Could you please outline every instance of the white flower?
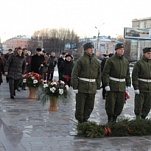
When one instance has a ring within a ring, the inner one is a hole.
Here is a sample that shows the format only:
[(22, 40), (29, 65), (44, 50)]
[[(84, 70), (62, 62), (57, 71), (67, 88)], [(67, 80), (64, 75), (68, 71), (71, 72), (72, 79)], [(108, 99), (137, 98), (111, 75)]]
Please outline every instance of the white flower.
[(64, 81), (60, 81), (61, 84), (65, 84), (65, 82)]
[(33, 84), (39, 83), (38, 82), (38, 80), (33, 80)]
[(33, 76), (30, 78), (34, 80), (34, 76)]
[(64, 90), (63, 89), (59, 89), (59, 93), (61, 96), (64, 92)]
[(43, 85), (44, 88), (48, 87), (48, 84), (47, 83)]
[(54, 93), (56, 89), (57, 88), (53, 87), (49, 89), (51, 90), (50, 91), (53, 93)]
[(65, 85), (66, 90), (69, 90), (69, 86), (67, 85)]
[(57, 85), (57, 83), (56, 82), (52, 82), (51, 85)]
[(23, 83), (26, 83), (26, 79), (23, 79)]

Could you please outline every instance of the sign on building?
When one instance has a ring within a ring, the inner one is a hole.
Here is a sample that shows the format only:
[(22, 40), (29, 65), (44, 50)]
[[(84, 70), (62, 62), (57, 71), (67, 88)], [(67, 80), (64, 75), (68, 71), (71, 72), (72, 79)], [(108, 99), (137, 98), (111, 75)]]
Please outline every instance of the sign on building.
[(147, 29), (137, 28), (131, 28), (125, 27), (124, 30), (124, 38), (127, 39), (143, 40), (151, 40), (151, 29)]

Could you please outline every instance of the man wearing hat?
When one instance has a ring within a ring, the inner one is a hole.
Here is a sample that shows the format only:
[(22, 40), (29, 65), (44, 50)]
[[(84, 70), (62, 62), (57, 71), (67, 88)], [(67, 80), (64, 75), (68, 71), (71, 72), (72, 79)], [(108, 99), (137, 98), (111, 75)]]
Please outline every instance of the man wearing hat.
[(123, 56), (124, 54), (124, 45), (121, 43), (117, 43), (115, 47), (115, 49), (116, 53), (111, 57), (108, 59), (105, 65), (102, 76), (102, 79), (105, 86), (106, 94), (106, 102), (105, 107), (108, 118), (108, 122), (116, 122), (117, 117), (121, 114), (125, 101), (125, 95), (126, 87), (128, 87), (128, 89), (131, 85), (131, 82), (129, 68), (129, 63), (127, 59)]
[(100, 63), (96, 57), (94, 56), (93, 49), (94, 48), (93, 44), (89, 42), (83, 45), (84, 51), (84, 55), (77, 60), (73, 68), (72, 74), (71, 77), (71, 83), (75, 93), (76, 93), (76, 106), (75, 117), (78, 121), (80, 123), (87, 122), (93, 110), (94, 106), (94, 102), (95, 98), (96, 90), (100, 89), (101, 75), (101, 67)]
[(41, 48), (37, 48), (36, 50), (36, 54), (32, 56), (31, 61), (31, 72), (34, 72), (42, 75), (41, 70), (40, 69), (42, 65), (43, 67), (43, 63), (45, 59), (43, 55), (42, 54), (42, 49)]
[(139, 117), (145, 119), (150, 111), (151, 105), (151, 47), (145, 47), (143, 50), (143, 55), (142, 59), (141, 59), (135, 63), (132, 73), (132, 83), (134, 88), (135, 96), (135, 103), (134, 110), (136, 117)]

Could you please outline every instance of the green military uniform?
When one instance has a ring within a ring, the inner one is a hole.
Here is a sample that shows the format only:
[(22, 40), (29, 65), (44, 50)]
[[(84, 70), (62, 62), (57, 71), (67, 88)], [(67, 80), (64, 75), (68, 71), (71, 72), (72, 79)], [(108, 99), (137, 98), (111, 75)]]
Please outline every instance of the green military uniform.
[(121, 57), (116, 54), (115, 55), (108, 59), (105, 65), (102, 76), (103, 84), (104, 82), (105, 86), (109, 86), (110, 87), (110, 91), (107, 91), (106, 98), (106, 102), (105, 106), (106, 112), (108, 116), (108, 122), (115, 121), (116, 121), (117, 115), (118, 117), (121, 113), (122, 112), (125, 101), (125, 92), (126, 86), (130, 86), (131, 84), (130, 74), (129, 69), (129, 63), (127, 59), (123, 56), (121, 56)]
[[(139, 93), (137, 94), (135, 94), (135, 104), (134, 111), (136, 116), (141, 116), (142, 118), (146, 118), (150, 110), (151, 106), (151, 60), (144, 57), (143, 58), (135, 63), (132, 74), (132, 82), (134, 89), (135, 90), (139, 90)], [(151, 47), (150, 50), (151, 52)]]
[(90, 56), (85, 53), (84, 54), (84, 55), (77, 60), (75, 64), (73, 69), (71, 78), (71, 82), (73, 89), (78, 89), (78, 93), (76, 95), (76, 108), (75, 117), (79, 122), (83, 122), (87, 121), (90, 116), (91, 112), (92, 112), (94, 107), (94, 103), (96, 91), (98, 89), (100, 89), (101, 75), (101, 68), (100, 63), (96, 57), (94, 55)]

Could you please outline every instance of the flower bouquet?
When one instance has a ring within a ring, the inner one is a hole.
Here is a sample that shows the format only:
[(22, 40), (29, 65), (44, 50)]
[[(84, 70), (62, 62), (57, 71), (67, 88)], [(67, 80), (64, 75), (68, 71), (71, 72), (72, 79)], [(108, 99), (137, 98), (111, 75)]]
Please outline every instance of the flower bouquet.
[(23, 83), (29, 87), (37, 87), (42, 84), (41, 75), (37, 73), (33, 72), (28, 72), (30, 73), (25, 74), (23, 78)]
[(27, 98), (33, 99), (37, 98), (36, 93), (36, 89), (42, 84), (41, 75), (37, 73), (33, 72), (28, 72), (30, 73), (25, 74), (23, 78), (23, 85), (24, 87), (27, 86), (29, 87), (29, 97)]
[(50, 106), (48, 110), (58, 110), (58, 106), (57, 103), (59, 98), (63, 99), (62, 100), (66, 98), (67, 98), (69, 87), (69, 86), (64, 83), (65, 82), (60, 80), (58, 81), (54, 80), (52, 81), (43, 81), (42, 85), (38, 88), (38, 99), (43, 105), (46, 104), (47, 101), (50, 100)]

